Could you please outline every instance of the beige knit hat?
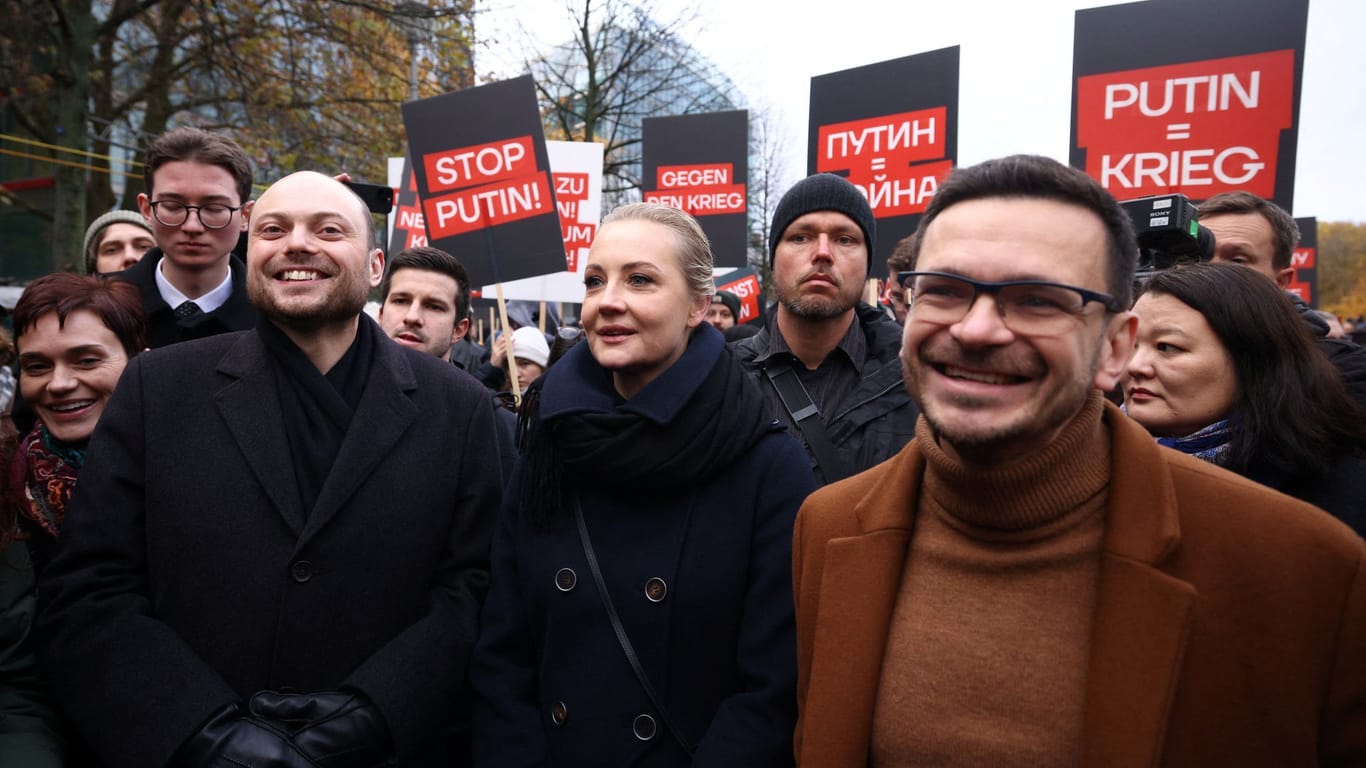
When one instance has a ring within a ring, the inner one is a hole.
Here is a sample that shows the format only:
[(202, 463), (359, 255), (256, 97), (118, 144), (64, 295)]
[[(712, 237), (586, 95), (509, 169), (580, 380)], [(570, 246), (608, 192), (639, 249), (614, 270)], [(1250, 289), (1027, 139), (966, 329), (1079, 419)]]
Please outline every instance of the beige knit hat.
[(94, 274), (97, 254), (96, 250), (103, 230), (113, 223), (127, 223), (136, 225), (146, 230), (150, 234), (154, 234), (151, 228), (141, 214), (135, 211), (125, 210), (115, 210), (104, 213), (94, 220), (86, 230), (83, 247), (85, 274)]

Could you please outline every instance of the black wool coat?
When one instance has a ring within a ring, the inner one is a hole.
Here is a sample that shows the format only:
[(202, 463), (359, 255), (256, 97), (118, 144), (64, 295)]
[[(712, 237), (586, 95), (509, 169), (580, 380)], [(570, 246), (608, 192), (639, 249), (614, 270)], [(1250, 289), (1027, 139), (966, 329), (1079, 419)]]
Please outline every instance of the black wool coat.
[(481, 386), (449, 364), (393, 344), (363, 315), (359, 329), (373, 336), (374, 357), (366, 388), (313, 510), (302, 510), (269, 352), (254, 329), (150, 351), (131, 360), (96, 430), (66, 518), (57, 554), (40, 581), (39, 648), (54, 694), (104, 764), (132, 768), (164, 765), (180, 744), (217, 709), (265, 690), (317, 691), (351, 687), (366, 693), (384, 715), (403, 766), (458, 765), (437, 744), (468, 704), (463, 682), (475, 639), (478, 607), (487, 585), (488, 547), (502, 487), (489, 396)]

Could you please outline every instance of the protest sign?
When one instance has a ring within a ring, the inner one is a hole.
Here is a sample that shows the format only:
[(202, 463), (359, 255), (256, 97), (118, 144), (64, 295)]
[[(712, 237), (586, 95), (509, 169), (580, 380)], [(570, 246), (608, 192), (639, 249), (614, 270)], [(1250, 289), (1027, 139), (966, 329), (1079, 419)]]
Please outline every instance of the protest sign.
[(1300, 233), (1299, 243), (1292, 252), (1291, 265), (1295, 270), (1286, 289), (1314, 308), (1318, 308), (1319, 302), (1316, 255), (1317, 257), (1317, 217), (1296, 217), (1295, 221)]
[(1308, 0), (1207, 0), (1198, 4), (1179, 0), (1148, 0), (1141, 2), (1077, 11), (1075, 29), (1071, 165), (1085, 170), (1120, 200), (1179, 192), (1198, 202), (1225, 191), (1246, 190), (1292, 210), (1299, 105)]
[[(601, 218), (601, 202), (603, 145), (596, 143), (547, 141), (546, 145), (549, 156), (552, 180), (556, 188), (557, 212), (560, 218), (562, 247), (561, 260), (555, 271), (505, 282), (503, 286), (505, 295), (509, 299), (539, 300), (552, 302), (579, 303), (583, 300), (584, 290), (582, 271)], [(492, 285), (485, 285), (484, 292), (492, 291)]]
[(546, 141), (557, 208), (566, 255), (565, 272), (580, 273), (601, 219), (601, 198), (604, 148), (601, 143)]
[(828, 172), (844, 175), (867, 195), (877, 221), (876, 247), (872, 257), (875, 265), (883, 264), (899, 240), (913, 233), (919, 217), (957, 160), (959, 50), (956, 46), (812, 78), (807, 173)]
[(696, 217), (711, 243), (715, 264), (719, 267), (743, 267), (747, 262), (748, 240), (748, 113), (743, 110), (645, 119), (642, 123), (642, 191), (644, 200), (678, 208)]
[(406, 157), (388, 159), (388, 183), (396, 190), (394, 207), (388, 218), (388, 253), (392, 255), (408, 248), (428, 245), (427, 235), (417, 191), (415, 176)]
[(740, 300), (740, 313), (736, 320), (737, 325), (760, 320), (762, 316), (761, 290), (757, 275), (753, 269), (747, 267), (741, 269), (727, 270), (725, 274), (714, 277), (714, 283), (718, 291), (727, 291), (737, 296)]
[(486, 285), (564, 269), (564, 245), (532, 77), (527, 76), (403, 104), (402, 109), (422, 217), (430, 244), (459, 256), (474, 285)]

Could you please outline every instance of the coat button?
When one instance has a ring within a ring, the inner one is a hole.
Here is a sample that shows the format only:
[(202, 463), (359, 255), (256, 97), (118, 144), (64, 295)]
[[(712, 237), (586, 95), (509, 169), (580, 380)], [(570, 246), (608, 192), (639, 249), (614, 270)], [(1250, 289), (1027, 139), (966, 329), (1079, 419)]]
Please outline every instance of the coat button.
[(667, 594), (667, 586), (663, 579), (656, 577), (652, 577), (645, 583), (645, 596), (652, 602), (657, 603), (662, 602)]
[(641, 741), (651, 741), (655, 736), (657, 732), (657, 728), (656, 723), (653, 717), (647, 714), (641, 714), (636, 717), (633, 722), (633, 732), (637, 739)]
[(305, 583), (311, 580), (313, 574), (313, 570), (311, 562), (306, 560), (297, 561), (291, 565), (290, 573), (293, 580), (298, 583)]
[(571, 568), (565, 567), (558, 570), (555, 575), (555, 584), (558, 589), (563, 592), (571, 591), (576, 585), (577, 579), (576, 573)]
[(554, 724), (558, 726), (563, 726), (567, 719), (567, 705), (561, 700), (554, 703), (551, 708), (550, 713), (551, 719)]

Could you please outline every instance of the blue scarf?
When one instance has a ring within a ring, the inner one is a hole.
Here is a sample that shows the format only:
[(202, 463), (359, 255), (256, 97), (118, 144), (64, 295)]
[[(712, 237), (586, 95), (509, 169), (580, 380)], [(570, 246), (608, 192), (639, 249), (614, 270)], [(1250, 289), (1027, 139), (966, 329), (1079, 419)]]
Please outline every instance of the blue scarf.
[(1231, 445), (1232, 431), (1235, 425), (1231, 419), (1223, 419), (1207, 426), (1189, 435), (1178, 437), (1157, 437), (1157, 443), (1221, 466), (1225, 465)]

